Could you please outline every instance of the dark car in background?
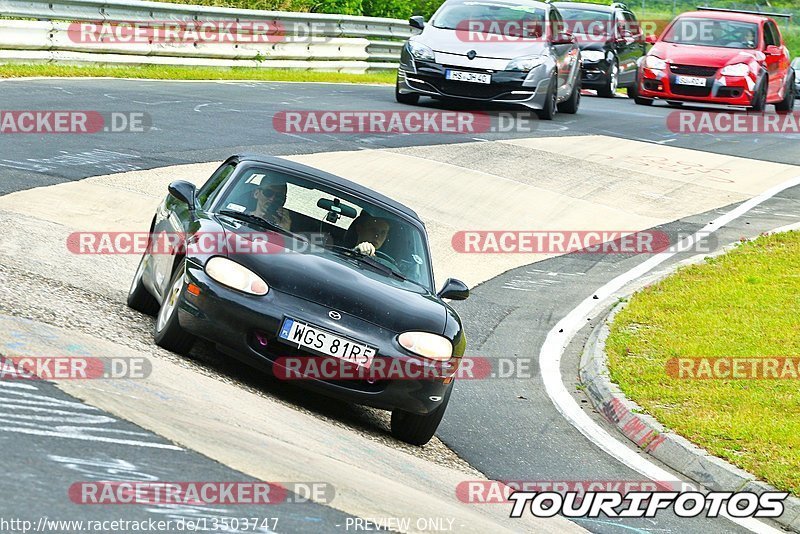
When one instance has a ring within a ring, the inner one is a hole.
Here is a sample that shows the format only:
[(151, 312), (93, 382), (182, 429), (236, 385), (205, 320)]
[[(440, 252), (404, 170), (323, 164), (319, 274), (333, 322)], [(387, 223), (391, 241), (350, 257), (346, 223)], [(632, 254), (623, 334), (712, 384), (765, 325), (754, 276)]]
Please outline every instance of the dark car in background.
[(638, 20), (625, 4), (615, 3), (607, 6), (573, 2), (556, 2), (555, 5), (565, 20), (569, 31), (575, 35), (581, 50), (581, 81), (583, 89), (594, 89), (600, 97), (613, 97), (618, 87), (627, 88), (629, 93), (636, 90), (636, 80), (637, 62), (646, 52), (645, 37)]
[(416, 105), (421, 95), (441, 99), (455, 99), (480, 103), (494, 102), (520, 104), (535, 110), (541, 119), (551, 120), (556, 112), (577, 113), (580, 100), (580, 52), (574, 36), (563, 30), (565, 26), (557, 8), (551, 4), (529, 0), (510, 3), (497, 0), (447, 0), (434, 14), (427, 24), (422, 17), (411, 17), (410, 24), (423, 32), (410, 38), (402, 48), (395, 93), (397, 102)]
[[(157, 316), (154, 333), (155, 343), (176, 353), (187, 353), (197, 337), (214, 342), (221, 351), (278, 376), (291, 376), (285, 362), (302, 363), (301, 369), (323, 369), (324, 361), (333, 362), (351, 374), (309, 375), (295, 383), (341, 399), (392, 411), (391, 433), (400, 440), (421, 445), (431, 439), (448, 405), (454, 376), (466, 344), (460, 317), (443, 299), (462, 300), (470, 294), (464, 283), (449, 278), (439, 292), (435, 290), (426, 229), (413, 210), (368, 188), (313, 168), (274, 157), (236, 156), (227, 160), (198, 191), (190, 182), (175, 181), (153, 218), (147, 252), (143, 255), (129, 291), (128, 306)], [(397, 362), (417, 373), (412, 375), (364, 375), (365, 371)]]

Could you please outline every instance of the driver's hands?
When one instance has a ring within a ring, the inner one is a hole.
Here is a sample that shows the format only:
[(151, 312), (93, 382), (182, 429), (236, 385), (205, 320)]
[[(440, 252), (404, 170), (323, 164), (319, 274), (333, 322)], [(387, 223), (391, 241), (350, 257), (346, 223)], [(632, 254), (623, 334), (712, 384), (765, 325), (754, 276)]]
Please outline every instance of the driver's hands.
[(373, 244), (368, 242), (362, 242), (355, 247), (356, 251), (364, 255), (371, 256), (375, 256), (375, 248)]

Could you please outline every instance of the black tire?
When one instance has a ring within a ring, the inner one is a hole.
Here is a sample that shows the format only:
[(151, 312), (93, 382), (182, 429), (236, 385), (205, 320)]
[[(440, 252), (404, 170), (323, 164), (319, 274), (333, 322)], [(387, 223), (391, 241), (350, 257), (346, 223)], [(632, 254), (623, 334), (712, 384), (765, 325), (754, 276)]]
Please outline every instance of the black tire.
[(603, 87), (597, 89), (598, 96), (609, 98), (615, 97), (617, 89), (619, 85), (619, 66), (616, 58), (613, 62), (606, 81)]
[(182, 298), (184, 280), (185, 260), (182, 260), (175, 272), (160, 308), (154, 327), (154, 338), (156, 345), (178, 354), (184, 355), (189, 352), (195, 340), (194, 336), (183, 329), (179, 324), (178, 311)]
[(782, 113), (789, 112), (793, 111), (794, 106), (796, 97), (795, 92), (795, 76), (793, 73), (787, 83), (787, 90), (784, 99), (780, 102), (775, 105), (776, 111)]
[(557, 103), (557, 92), (558, 80), (557, 76), (552, 76), (551, 83), (545, 101), (543, 109), (535, 111), (540, 120), (552, 120), (555, 116), (558, 110)]
[(397, 439), (413, 445), (422, 446), (429, 442), (434, 435), (443, 417), (447, 407), (453, 387), (452, 384), (445, 394), (440, 406), (428, 414), (424, 415), (415, 414), (399, 410), (393, 410), (391, 417), (391, 433)]
[(146, 254), (141, 258), (135, 274), (131, 284), (127, 298), (127, 304), (130, 308), (150, 316), (155, 316), (159, 309), (159, 305), (157, 301), (146, 288), (142, 282), (142, 277), (145, 265)]
[(576, 78), (572, 93), (566, 101), (557, 105), (557, 108), (560, 113), (571, 114), (577, 113), (580, 104), (581, 94), (581, 81), (579, 75)]
[(409, 105), (416, 105), (419, 101), (420, 94), (414, 93), (401, 93), (399, 90), (399, 80), (396, 84), (395, 93), (395, 98), (398, 103)]
[(752, 111), (759, 112), (764, 112), (766, 108), (767, 102), (768, 80), (765, 74), (762, 78), (758, 90), (754, 96), (751, 106)]
[(635, 80), (634, 84), (627, 87), (626, 90), (628, 98), (633, 99), (637, 98), (638, 96), (638, 80), (639, 79)]

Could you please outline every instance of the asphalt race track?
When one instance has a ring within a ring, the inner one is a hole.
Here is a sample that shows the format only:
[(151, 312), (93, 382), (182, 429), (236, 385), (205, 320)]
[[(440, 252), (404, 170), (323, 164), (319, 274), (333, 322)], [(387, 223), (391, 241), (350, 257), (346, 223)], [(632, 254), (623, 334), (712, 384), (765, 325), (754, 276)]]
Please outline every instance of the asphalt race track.
[[(666, 129), (666, 116), (675, 110), (661, 105), (642, 107), (623, 97), (608, 99), (584, 96), (579, 114), (536, 124), (535, 132), (475, 135), (283, 134), (274, 130), (271, 118), (280, 110), (410, 110), (394, 102), (392, 87), (330, 84), (60, 80), (0, 80), (6, 110), (55, 109), (146, 112), (154, 128), (145, 134), (41, 135), (3, 135), (0, 139), (0, 221), (22, 237), (29, 226), (43, 232), (62, 208), (47, 195), (36, 205), (37, 188), (80, 181), (85, 178), (221, 160), (236, 152), (255, 152), (292, 157), (345, 173), (344, 156), (325, 153), (381, 150), (379, 159), (406, 156), (489, 175), (500, 165), (505, 178), (548, 186), (548, 191), (560, 191), (561, 170), (552, 168), (548, 177), (532, 175), (534, 150), (576, 165), (591, 165), (596, 148), (581, 153), (581, 146), (592, 143), (614, 155), (616, 143), (628, 150), (675, 150), (699, 159), (729, 156), (750, 160), (728, 202), (694, 189), (700, 179), (685, 173), (683, 184), (664, 186), (662, 199), (650, 200), (664, 211), (652, 214), (642, 207), (635, 224), (659, 228), (674, 237), (689, 235), (742, 201), (781, 181), (765, 173), (800, 176), (799, 135), (679, 135)], [(468, 466), (493, 480), (595, 480), (638, 481), (644, 475), (608, 454), (567, 420), (548, 397), (538, 366), (539, 351), (552, 327), (598, 288), (644, 261), (641, 256), (618, 254), (571, 254), (493, 270), (490, 276), (474, 275), (479, 284), (466, 302), (454, 304), (466, 324), (470, 354), (491, 358), (514, 357), (532, 362), (530, 378), (460, 381), (437, 436), (463, 461), (462, 480), (475, 480)], [(211, 510), (194, 507), (88, 507), (72, 504), (63, 492), (79, 475), (86, 480), (256, 480), (244, 463), (234, 465), (207, 451), (116, 414), (136, 406), (96, 406), (104, 392), (87, 393), (48, 383), (28, 384), (0, 381), (0, 392), (5, 408), (0, 416), (0, 441), (6, 460), (6, 475), (0, 483), (0, 516), (111, 519), (248, 517), (252, 511), (235, 506)], [(51, 289), (77, 292), (56, 274), (46, 277), (48, 259), (31, 253), (38, 266), (26, 272), (17, 264), (0, 265), (0, 317), (6, 349), (24, 347), (26, 323), (3, 316), (14, 316), (76, 331), (42, 307), (21, 307), (26, 291), (33, 295), (42, 281)], [(800, 186), (779, 193), (715, 233), (714, 249), (800, 220)], [(656, 519), (575, 520), (576, 525), (593, 532), (730, 532), (769, 531), (767, 524), (745, 525), (725, 519), (683, 519), (664, 513)], [(279, 504), (258, 512), (261, 517), (279, 517), (275, 532), (345, 532), (357, 514), (343, 511), (334, 506), (310, 502)], [(586, 326), (567, 349), (561, 364), (561, 378), (585, 412), (629, 450), (636, 449), (594, 411), (576, 384), (582, 342), (602, 318), (587, 317)], [(325, 402), (287, 391), (277, 392), (286, 404), (330, 418), (355, 434), (365, 422), (343, 408), (327, 409)], [(251, 377), (239, 366), (227, 364), (207, 349), (195, 359), (231, 380), (227, 387), (267, 389), (280, 386)], [(616, 162), (602, 185), (580, 184), (585, 197), (609, 195), (608, 206), (633, 183), (624, 163)], [(108, 317), (119, 313), (123, 330), (138, 328), (118, 296), (127, 289), (127, 277), (104, 295), (103, 305), (83, 312)], [(80, 440), (36, 417), (40, 407), (63, 409), (61, 424), (91, 425), (90, 437)], [(445, 261), (449, 272), (438, 271), (437, 283), (450, 274), (457, 276), (458, 262), (481, 261), (458, 255)], [(1, 196), (26, 192), (31, 205), (8, 206)], [(526, 207), (534, 221), (547, 207), (533, 204)], [(659, 270), (695, 254), (688, 252), (674, 255)], [(369, 167), (351, 169), (355, 179), (368, 179)], [(10, 247), (25, 248), (6, 236), (2, 242), (8, 260)], [(459, 195), (458, 172), (450, 185), (453, 197)], [(376, 448), (398, 446), (387, 437)], [(90, 292), (92, 271), (80, 289)], [(565, 188), (576, 178), (564, 176)], [(157, 389), (140, 395), (159, 396)], [(145, 340), (146, 331), (132, 333)], [(380, 189), (380, 176), (371, 186)], [(52, 208), (54, 217), (41, 216)], [(693, 202), (695, 193), (706, 200)]]

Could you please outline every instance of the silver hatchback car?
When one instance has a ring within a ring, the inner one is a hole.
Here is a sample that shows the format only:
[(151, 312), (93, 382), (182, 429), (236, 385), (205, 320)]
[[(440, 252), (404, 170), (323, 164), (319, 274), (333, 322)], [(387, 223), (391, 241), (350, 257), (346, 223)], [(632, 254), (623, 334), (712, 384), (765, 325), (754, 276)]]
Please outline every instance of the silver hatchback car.
[(409, 21), (412, 27), (423, 30), (406, 42), (402, 50), (396, 86), (396, 100), (401, 103), (416, 104), (422, 95), (440, 99), (456, 99), (477, 102), (497, 102), (521, 104), (535, 110), (541, 119), (551, 120), (556, 112), (576, 113), (580, 102), (580, 51), (575, 37), (566, 31), (566, 26), (556, 7), (548, 3), (526, 0), (510, 2), (497, 0), (447, 0), (435, 13), (427, 25), (422, 17), (412, 17)]

